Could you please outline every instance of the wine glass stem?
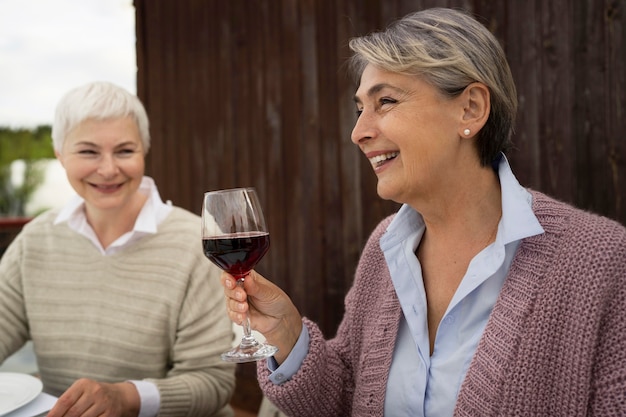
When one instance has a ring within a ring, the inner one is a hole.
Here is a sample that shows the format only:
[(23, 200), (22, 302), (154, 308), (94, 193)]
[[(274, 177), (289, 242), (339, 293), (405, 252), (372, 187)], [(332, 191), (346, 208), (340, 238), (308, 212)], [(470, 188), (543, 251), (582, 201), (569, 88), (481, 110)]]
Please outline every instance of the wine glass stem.
[[(246, 312), (244, 319), (241, 325), (242, 325), (243, 328), (244, 338), (248, 340), (252, 338), (251, 328), (250, 325), (250, 321), (248, 313)], [(237, 285), (241, 287), (243, 287), (244, 282), (247, 275), (243, 277), (238, 279), (237, 281)]]

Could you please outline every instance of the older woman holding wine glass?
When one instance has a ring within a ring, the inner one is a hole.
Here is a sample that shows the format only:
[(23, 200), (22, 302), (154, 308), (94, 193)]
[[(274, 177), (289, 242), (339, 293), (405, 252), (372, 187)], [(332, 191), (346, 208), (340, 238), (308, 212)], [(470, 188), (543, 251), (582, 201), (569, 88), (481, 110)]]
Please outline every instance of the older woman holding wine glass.
[(280, 349), (271, 359), (258, 362), (258, 379), (264, 394), (286, 414), (296, 416), (564, 416), (626, 416), (626, 228), (611, 220), (576, 208), (518, 184), (507, 160), (517, 107), (516, 90), (505, 56), (495, 37), (468, 13), (439, 7), (409, 14), (385, 30), (351, 40), (351, 67), (359, 83), (354, 97), (358, 116), (351, 138), (371, 163), (378, 180), (378, 195), (403, 204), (396, 214), (382, 221), (371, 235), (361, 255), (352, 287), (345, 299), (345, 314), (336, 335), (327, 341), (316, 324), (301, 315), (284, 291), (254, 271), (240, 288), (229, 274), (221, 274), (230, 317), (237, 323), (248, 313), (252, 326)]
[(21, 347), (28, 339), (32, 340), (45, 392), (58, 396), (57, 404), (46, 414), (50, 417), (75, 416), (135, 416), (146, 417), (215, 416), (226, 417), (234, 415), (229, 403), (235, 386), (234, 366), (221, 360), (219, 354), (232, 345), (232, 325), (224, 312), (224, 299), (219, 283), (220, 270), (205, 259), (198, 237), (201, 220), (196, 214), (162, 201), (153, 179), (145, 175), (145, 158), (150, 146), (149, 124), (145, 109), (137, 97), (120, 87), (107, 82), (93, 82), (73, 88), (58, 103), (52, 132), (54, 149), (76, 194), (63, 209), (46, 211), (27, 224), (8, 248), (0, 261), (0, 362)]

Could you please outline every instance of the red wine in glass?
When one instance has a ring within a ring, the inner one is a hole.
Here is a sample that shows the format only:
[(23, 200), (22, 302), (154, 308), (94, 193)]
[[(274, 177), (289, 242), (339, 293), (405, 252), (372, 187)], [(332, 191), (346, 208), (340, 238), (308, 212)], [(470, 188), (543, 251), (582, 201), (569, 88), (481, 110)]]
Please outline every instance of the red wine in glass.
[(238, 232), (233, 234), (221, 235), (203, 239), (203, 248), (205, 256), (221, 268), (232, 275), (236, 278), (242, 278), (251, 270), (264, 255), (268, 251), (270, 242), (268, 232)]
[[(245, 278), (265, 254), (269, 248), (270, 241), (259, 199), (254, 188), (238, 188), (232, 189), (205, 192), (202, 207), (202, 243), (205, 256), (223, 270), (234, 276), (237, 280), (237, 285), (243, 285)], [(237, 347), (221, 355), (223, 360), (233, 362), (247, 362), (254, 361), (272, 356), (278, 349), (274, 346), (257, 341), (252, 334), (247, 313), (242, 324), (244, 334), (241, 341)]]

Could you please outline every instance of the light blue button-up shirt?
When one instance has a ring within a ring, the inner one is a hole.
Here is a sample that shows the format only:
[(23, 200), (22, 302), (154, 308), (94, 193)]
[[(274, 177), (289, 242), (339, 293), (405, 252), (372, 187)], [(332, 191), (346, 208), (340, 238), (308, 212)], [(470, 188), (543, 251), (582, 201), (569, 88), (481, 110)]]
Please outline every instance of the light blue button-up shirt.
[(505, 157), (501, 157), (498, 169), (501, 187), (502, 203), (502, 217), (499, 223), (495, 242), (484, 249), (473, 258), (438, 327), (433, 354), (430, 353), (426, 297), (420, 264), (415, 254), (425, 228), (421, 215), (406, 204), (400, 209), (380, 242), (404, 316), (401, 321), (388, 381), (385, 402), (385, 416), (445, 417), (452, 416), (458, 393), (478, 343), (503, 284), (517, 248), (522, 238), (544, 233), (531, 208), (532, 197), (516, 180)]
[[(424, 224), (421, 215), (407, 205), (401, 207), (380, 242), (404, 315), (400, 324), (386, 391), (384, 411), (386, 416), (439, 417), (452, 416), (458, 393), (468, 367), (505, 279), (516, 250), (521, 240), (544, 232), (531, 209), (532, 197), (518, 182), (511, 170), (506, 158), (502, 155), (498, 168), (502, 200), (502, 217), (499, 223), (495, 241), (473, 258), (440, 323), (435, 342), (434, 353), (431, 357), (427, 321), (427, 305), (420, 264), (415, 253), (424, 231)], [(285, 361), (279, 367), (274, 360), (268, 361), (268, 368), (273, 371), (269, 379), (276, 384), (280, 384), (291, 378), (298, 370), (308, 352), (309, 334), (304, 325), (301, 336)]]

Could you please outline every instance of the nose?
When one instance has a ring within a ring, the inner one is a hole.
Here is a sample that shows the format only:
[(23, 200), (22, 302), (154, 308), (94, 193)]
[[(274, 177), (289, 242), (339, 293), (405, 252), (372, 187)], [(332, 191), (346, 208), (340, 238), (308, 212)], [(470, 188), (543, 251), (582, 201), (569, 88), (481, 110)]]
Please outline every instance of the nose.
[(371, 139), (375, 137), (376, 133), (372, 117), (371, 117), (370, 113), (363, 109), (357, 119), (354, 127), (351, 134), (351, 140), (354, 144), (358, 145), (364, 141)]
[(115, 176), (119, 171), (117, 164), (113, 155), (103, 154), (100, 160), (97, 171), (98, 174), (105, 178), (110, 178)]

